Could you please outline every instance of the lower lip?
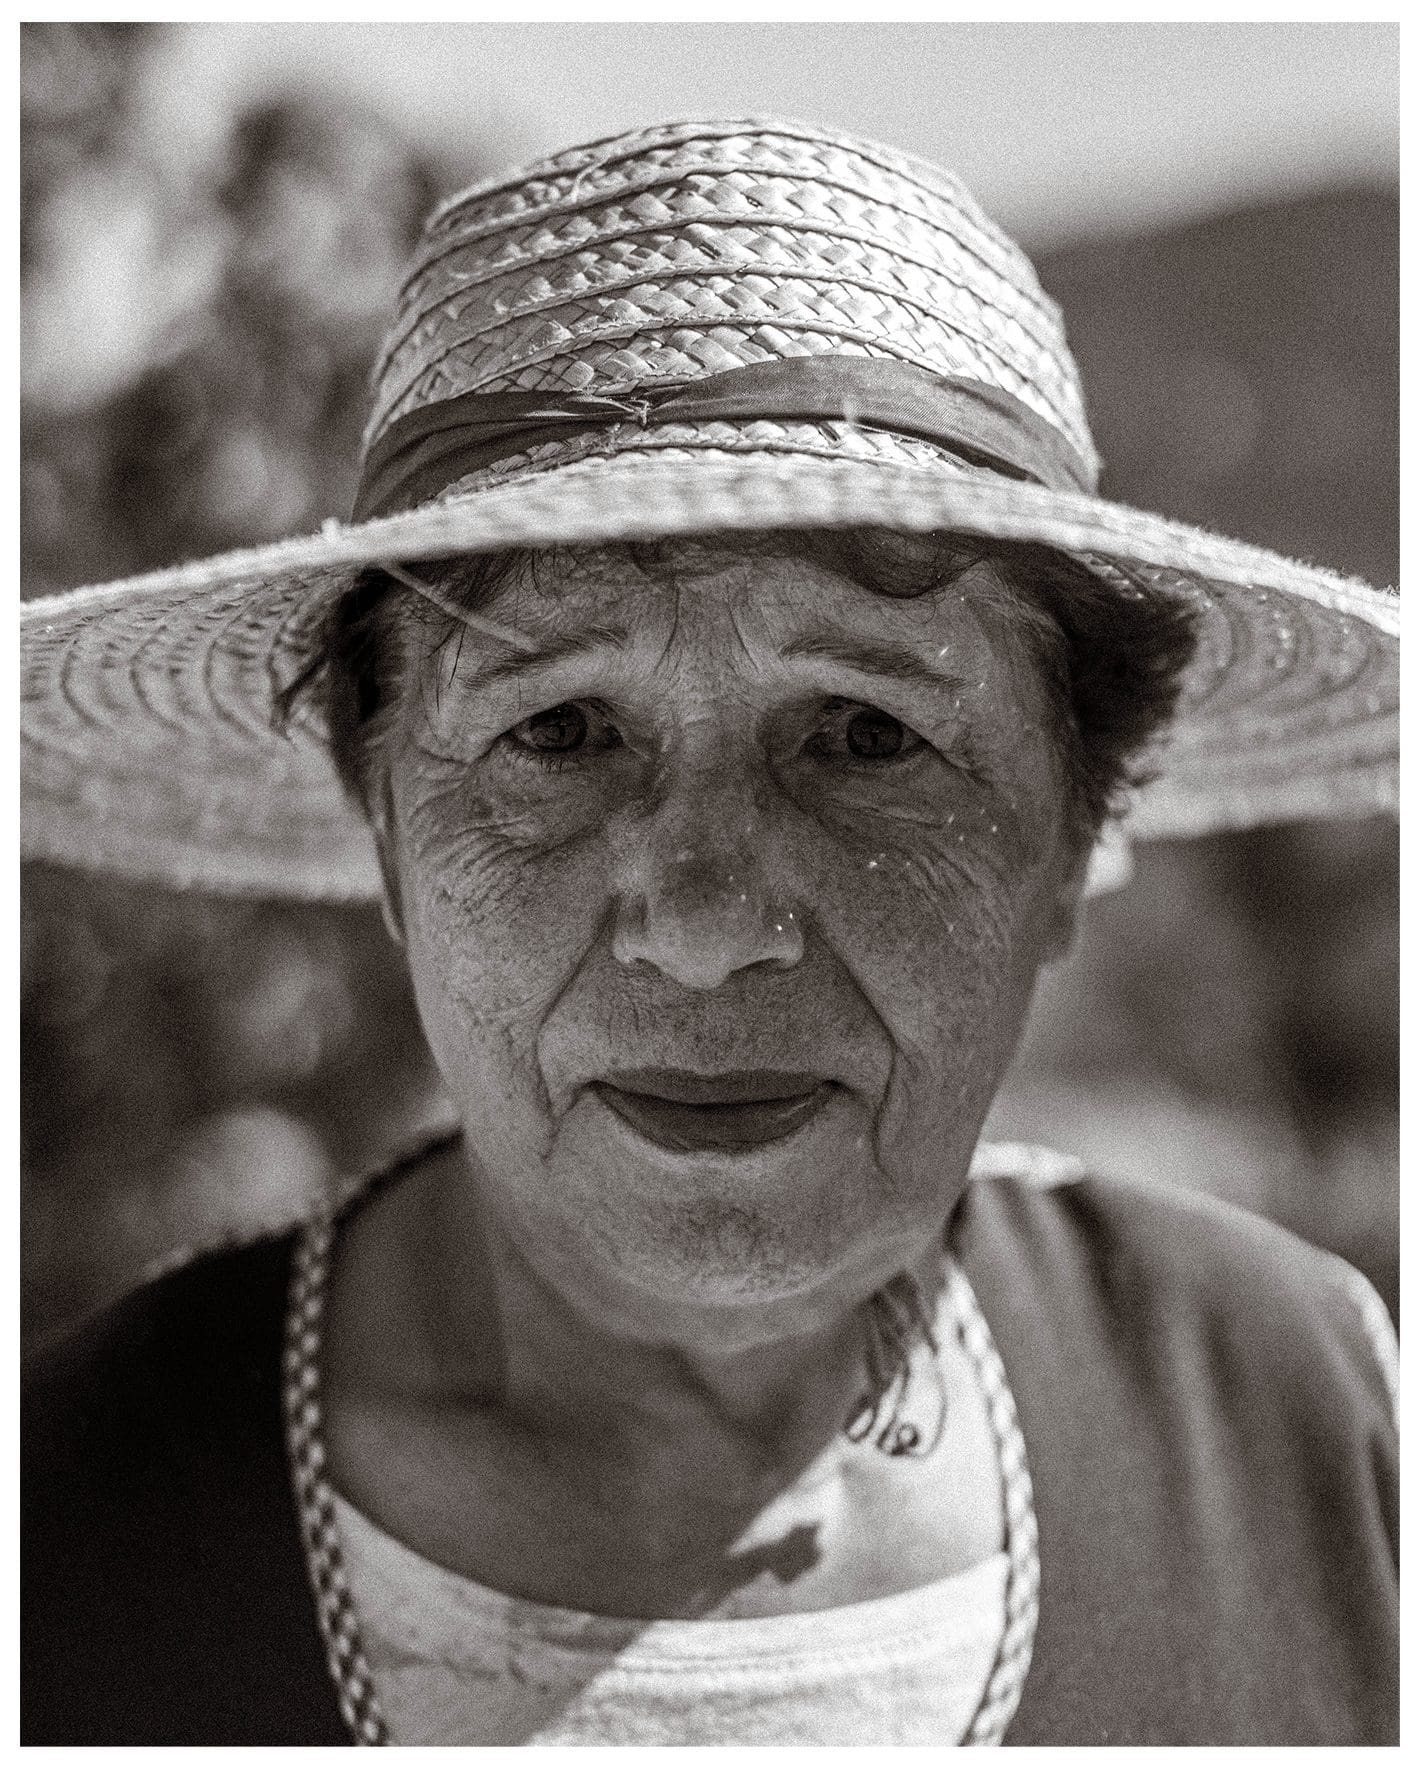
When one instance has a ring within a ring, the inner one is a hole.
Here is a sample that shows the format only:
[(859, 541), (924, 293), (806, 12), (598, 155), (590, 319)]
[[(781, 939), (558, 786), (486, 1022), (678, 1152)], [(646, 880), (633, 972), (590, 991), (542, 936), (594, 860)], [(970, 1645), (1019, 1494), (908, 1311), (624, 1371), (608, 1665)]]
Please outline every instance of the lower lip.
[(606, 1083), (592, 1084), (593, 1091), (616, 1115), (647, 1139), (674, 1153), (745, 1151), (789, 1137), (814, 1117), (834, 1090), (833, 1084), (825, 1083), (808, 1095), (729, 1104), (693, 1105), (620, 1090)]

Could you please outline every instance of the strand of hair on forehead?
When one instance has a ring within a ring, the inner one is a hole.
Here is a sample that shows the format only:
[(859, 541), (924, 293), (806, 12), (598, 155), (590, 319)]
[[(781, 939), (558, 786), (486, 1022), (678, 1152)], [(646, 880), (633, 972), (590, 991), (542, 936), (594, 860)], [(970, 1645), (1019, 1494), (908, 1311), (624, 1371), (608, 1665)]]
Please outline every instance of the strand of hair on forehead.
[(378, 562), (378, 568), (417, 594), (450, 618), (524, 652), (531, 653), (537, 651), (537, 642), (530, 637), (460, 604), (437, 587), (419, 579), (402, 567), (392, 562)]

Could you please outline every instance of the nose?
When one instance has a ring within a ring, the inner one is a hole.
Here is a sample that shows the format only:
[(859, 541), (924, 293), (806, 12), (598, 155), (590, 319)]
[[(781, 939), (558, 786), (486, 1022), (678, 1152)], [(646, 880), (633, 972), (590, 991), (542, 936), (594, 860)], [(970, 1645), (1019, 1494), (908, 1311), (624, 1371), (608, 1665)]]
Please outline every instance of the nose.
[(613, 938), (613, 954), (621, 964), (649, 963), (685, 988), (712, 991), (741, 969), (757, 964), (794, 965), (804, 950), (801, 918), (779, 876), (780, 831), (767, 808), (756, 799), (740, 768), (696, 772), (674, 785), (622, 835), (619, 900)]

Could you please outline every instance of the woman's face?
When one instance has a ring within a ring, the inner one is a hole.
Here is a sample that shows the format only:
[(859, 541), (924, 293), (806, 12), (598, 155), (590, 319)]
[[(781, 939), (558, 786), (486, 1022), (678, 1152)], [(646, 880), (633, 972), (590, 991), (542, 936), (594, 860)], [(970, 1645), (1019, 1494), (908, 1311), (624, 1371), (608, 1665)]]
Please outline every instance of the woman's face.
[[(959, 1192), (984, 1114), (1017, 1039), (1039, 963), (1067, 940), (1080, 877), (1042, 687), (1021, 637), (970, 605), (989, 567), (975, 567), (948, 590), (909, 601), (880, 597), (812, 559), (682, 545), (648, 568), (619, 548), (549, 556), (478, 603), (479, 612), (530, 640), (528, 652), (471, 629), (417, 640), (388, 753), (389, 788), (380, 845), (431, 1050), (461, 1112), (486, 1206), (537, 1268), (584, 1292), (628, 1286), (686, 1303), (818, 1296), (878, 1284), (937, 1234)], [(729, 1072), (792, 1072), (746, 1085), (778, 1106), (664, 1106), (683, 1080), (632, 1074), (652, 1069), (711, 1079)]]

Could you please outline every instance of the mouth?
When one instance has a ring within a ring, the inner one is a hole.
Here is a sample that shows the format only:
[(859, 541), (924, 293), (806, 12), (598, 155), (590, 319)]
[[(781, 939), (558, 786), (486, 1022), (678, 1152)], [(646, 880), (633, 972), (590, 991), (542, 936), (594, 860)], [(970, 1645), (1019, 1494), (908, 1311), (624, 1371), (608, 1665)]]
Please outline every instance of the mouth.
[(814, 1117), (839, 1086), (820, 1077), (780, 1072), (738, 1072), (714, 1076), (655, 1071), (621, 1075), (614, 1083), (604, 1080), (590, 1084), (592, 1092), (627, 1125), (652, 1142), (674, 1153), (747, 1150), (788, 1138)]

